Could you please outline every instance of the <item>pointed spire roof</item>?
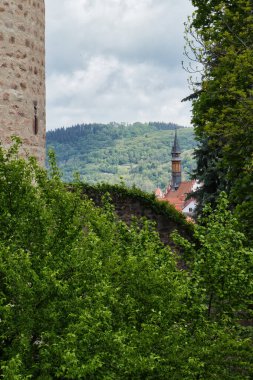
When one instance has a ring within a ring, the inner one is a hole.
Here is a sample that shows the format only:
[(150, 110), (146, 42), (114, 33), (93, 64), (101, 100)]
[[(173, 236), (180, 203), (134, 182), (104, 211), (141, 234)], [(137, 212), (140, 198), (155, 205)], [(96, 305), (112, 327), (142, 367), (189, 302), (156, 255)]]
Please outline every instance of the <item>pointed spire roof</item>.
[(182, 153), (181, 152), (181, 151), (178, 140), (177, 133), (177, 129), (175, 129), (175, 133), (174, 142), (171, 153), (178, 154)]

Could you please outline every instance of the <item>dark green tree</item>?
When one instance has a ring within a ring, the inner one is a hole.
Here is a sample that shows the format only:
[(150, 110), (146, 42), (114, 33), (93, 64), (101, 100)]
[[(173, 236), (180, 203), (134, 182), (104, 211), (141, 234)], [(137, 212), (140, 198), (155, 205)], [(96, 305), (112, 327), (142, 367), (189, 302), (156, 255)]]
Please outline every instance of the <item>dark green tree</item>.
[(237, 209), (248, 233), (252, 235), (252, 229), (250, 230), (253, 220), (253, 214), (247, 211), (253, 206), (253, 185), (252, 168), (253, 146), (253, 45), (253, 6), (251, 0), (209, 0), (204, 2), (200, 0), (192, 0), (195, 11), (187, 29), (189, 45), (194, 53), (194, 59), (202, 65), (201, 77), (194, 89), (196, 95), (193, 99), (193, 116), (192, 120), (199, 145), (196, 154), (197, 167), (194, 175), (203, 182), (204, 186), (198, 193), (200, 208), (205, 204), (206, 200), (213, 202), (221, 191), (225, 190), (229, 194), (231, 203), (234, 207), (240, 205)]

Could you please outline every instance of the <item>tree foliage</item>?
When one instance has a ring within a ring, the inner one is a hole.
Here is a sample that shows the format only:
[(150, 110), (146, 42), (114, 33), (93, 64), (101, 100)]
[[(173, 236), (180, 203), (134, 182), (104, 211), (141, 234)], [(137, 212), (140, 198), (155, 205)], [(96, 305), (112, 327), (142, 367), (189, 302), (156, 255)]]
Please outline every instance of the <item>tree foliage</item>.
[(170, 181), (171, 167), (171, 148), (173, 143), (175, 127), (179, 127), (180, 145), (182, 149), (182, 165), (184, 178), (188, 178), (189, 174), (194, 166), (192, 154), (195, 143), (192, 128), (183, 128), (171, 123), (152, 122), (154, 123), (147, 123), (121, 124), (117, 123), (103, 124), (84, 124), (66, 128), (62, 128), (47, 132), (47, 147), (55, 150), (58, 164), (62, 171), (64, 181), (71, 181), (73, 172), (79, 171), (82, 181), (93, 184), (104, 182), (113, 184), (121, 182), (121, 176), (130, 188), (133, 184), (145, 191), (153, 192), (158, 186), (165, 189)]
[(192, 280), (205, 292), (208, 306), (207, 312), (209, 318), (217, 320), (227, 319), (236, 320), (241, 312), (245, 318), (251, 318), (251, 311), (253, 284), (252, 285), (253, 275), (253, 250), (247, 246), (247, 240), (244, 234), (240, 230), (240, 226), (237, 219), (229, 209), (229, 203), (225, 193), (221, 193), (219, 197), (216, 212), (212, 211), (210, 204), (205, 206), (202, 216), (194, 227), (194, 236), (195, 242), (191, 243), (176, 234), (175, 241), (184, 248), (184, 258), (191, 273)]
[[(216, 237), (215, 233), (221, 230), (225, 246), (210, 238), (202, 250), (197, 247), (197, 261), (192, 254), (191, 272), (179, 269), (177, 265), (177, 256), (161, 243), (153, 225), (147, 221), (134, 221), (129, 226), (117, 219), (111, 205), (105, 197), (103, 208), (96, 208), (89, 199), (82, 199), (77, 183), (75, 191), (70, 192), (60, 180), (58, 168), (52, 160), (49, 173), (38, 167), (33, 158), (26, 162), (16, 157), (18, 147), (15, 143), (9, 151), (0, 150), (0, 332), (0, 376), (5, 379), (158, 379), (239, 379), (244, 380), (252, 378), (252, 347), (250, 339), (250, 331), (242, 329), (233, 316), (234, 311), (247, 312), (247, 297), (252, 288), (252, 281), (246, 267), (243, 273), (243, 259), (252, 262), (252, 252), (245, 248), (243, 235), (239, 235), (232, 221), (223, 209), (218, 210), (218, 216), (207, 223), (207, 227), (199, 232), (199, 241), (202, 235)], [(231, 318), (210, 318), (207, 312), (210, 289), (208, 278), (212, 275), (216, 295), (213, 310)], [(232, 252), (229, 265), (227, 256), (224, 266), (218, 266), (222, 261), (217, 254), (221, 251), (223, 255), (234, 243), (239, 255)], [(220, 277), (224, 272), (225, 276), (229, 275), (232, 282), (222, 290)], [(214, 256), (218, 267), (211, 273), (211, 264), (203, 265), (206, 253), (207, 264)], [(221, 308), (223, 299), (231, 301), (231, 308)], [(218, 226), (229, 226), (228, 234)], [(234, 305), (237, 296), (239, 308)], [(191, 244), (182, 240), (183, 245)]]
[(211, 0), (207, 1), (193, 0), (192, 2), (196, 9), (188, 27), (188, 34), (189, 44), (194, 54), (194, 59), (202, 65), (201, 80), (195, 86), (196, 97), (193, 101), (193, 116), (192, 120), (199, 145), (196, 154), (197, 168), (194, 175), (203, 182), (203, 187), (199, 194), (200, 208), (204, 205), (207, 199), (213, 203), (219, 193), (224, 190), (229, 193), (231, 202), (234, 206), (239, 205), (238, 211), (248, 233), (252, 235), (252, 230), (253, 214), (248, 210), (252, 210), (253, 200), (252, 162), (253, 154), (253, 55), (253, 13), (252, 0)]

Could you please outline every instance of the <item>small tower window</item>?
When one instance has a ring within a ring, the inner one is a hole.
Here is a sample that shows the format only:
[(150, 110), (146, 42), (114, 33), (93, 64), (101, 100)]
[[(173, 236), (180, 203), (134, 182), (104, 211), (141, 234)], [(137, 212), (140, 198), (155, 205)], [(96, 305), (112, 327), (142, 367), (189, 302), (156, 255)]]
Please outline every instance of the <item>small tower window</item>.
[(34, 134), (37, 135), (38, 133), (38, 126), (39, 128), (38, 121), (38, 114), (37, 116), (38, 110), (38, 105), (37, 101), (35, 101), (33, 102), (34, 106)]

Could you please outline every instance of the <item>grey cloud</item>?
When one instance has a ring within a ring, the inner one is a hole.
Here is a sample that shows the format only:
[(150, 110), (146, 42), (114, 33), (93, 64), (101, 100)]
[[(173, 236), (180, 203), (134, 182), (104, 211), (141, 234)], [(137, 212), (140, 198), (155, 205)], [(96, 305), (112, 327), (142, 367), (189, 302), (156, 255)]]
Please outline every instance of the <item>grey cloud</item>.
[[(191, 10), (189, 3), (182, 12), (181, 2), (187, 5), (188, 0), (174, 1), (176, 0), (166, 1), (138, 1), (139, 6), (133, 7), (133, 1), (114, 1), (110, 0), (84, 1), (74, 1), (61, 0), (62, 8), (59, 0), (54, 0), (54, 5), (48, 3), (49, 20), (52, 6), (52, 13), (56, 14), (48, 26), (48, 64), (52, 70), (54, 58), (58, 57), (58, 64), (64, 68), (68, 66), (74, 68), (82, 55), (92, 55), (96, 54), (115, 55), (130, 62), (151, 61), (168, 66), (178, 64), (182, 55), (183, 45), (183, 23)], [(59, 1), (59, 9), (55, 5)], [(57, 18), (57, 8), (59, 13)]]
[(179, 102), (188, 94), (187, 85), (187, 76), (181, 67), (183, 47), (183, 23), (192, 10), (189, 0), (46, 0), (47, 14), (47, 61), (48, 127), (52, 128), (77, 122), (108, 121), (164, 120), (189, 124), (189, 106)]

